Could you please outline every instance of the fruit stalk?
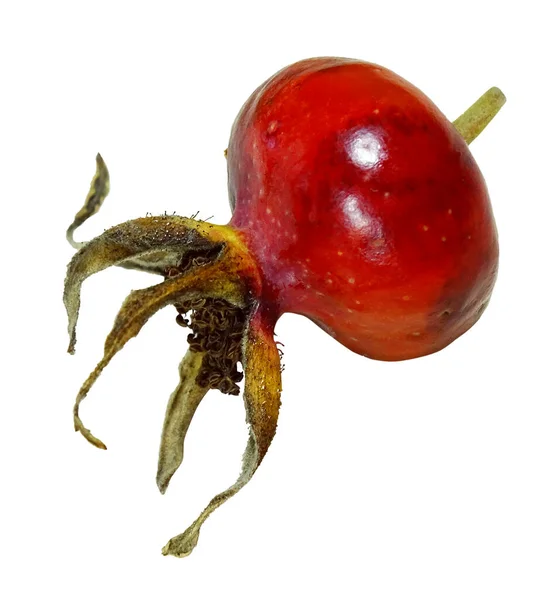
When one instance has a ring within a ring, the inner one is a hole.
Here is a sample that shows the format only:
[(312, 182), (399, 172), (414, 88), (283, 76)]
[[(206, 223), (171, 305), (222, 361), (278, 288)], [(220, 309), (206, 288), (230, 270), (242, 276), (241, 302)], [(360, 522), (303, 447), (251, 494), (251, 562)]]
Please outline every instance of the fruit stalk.
[(499, 111), (506, 101), (506, 97), (498, 87), (492, 87), (486, 92), (470, 107), (452, 123), (464, 139), (468, 145), (482, 132)]

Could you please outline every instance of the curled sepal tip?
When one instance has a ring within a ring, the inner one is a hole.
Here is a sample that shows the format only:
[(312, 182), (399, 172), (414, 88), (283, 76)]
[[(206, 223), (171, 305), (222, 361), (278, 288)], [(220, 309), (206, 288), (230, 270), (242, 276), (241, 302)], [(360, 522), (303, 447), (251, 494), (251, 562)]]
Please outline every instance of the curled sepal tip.
[(106, 450), (107, 446), (98, 438), (91, 433), (91, 431), (84, 426), (77, 412), (76, 407), (74, 410), (74, 427), (76, 432), (80, 432), (91, 444), (100, 449)]
[(76, 242), (73, 237), (75, 230), (79, 227), (90, 217), (98, 212), (109, 192), (110, 188), (110, 176), (106, 165), (99, 152), (96, 156), (96, 172), (91, 182), (88, 194), (82, 207), (75, 216), (73, 222), (68, 228), (66, 234), (67, 240), (74, 248), (78, 249), (84, 246), (85, 242)]
[(249, 427), (249, 438), (242, 462), (241, 472), (236, 482), (226, 490), (214, 497), (198, 518), (188, 528), (185, 532), (171, 539), (162, 550), (163, 555), (182, 557), (189, 555), (198, 542), (201, 526), (213, 511), (235, 494), (249, 482), (263, 459), (275, 434), (280, 406), (281, 382), (280, 357), (274, 341), (272, 328), (264, 322), (260, 313), (256, 312), (250, 319), (243, 346), (243, 364), (245, 376), (244, 395), (246, 417)]
[(245, 302), (244, 291), (239, 280), (234, 276), (230, 278), (222, 269), (221, 263), (211, 263), (171, 278), (161, 283), (151, 287), (134, 291), (126, 298), (115, 320), (114, 325), (105, 342), (104, 356), (82, 386), (78, 394), (74, 407), (74, 423), (76, 430), (81, 432), (86, 439), (97, 447), (105, 446), (84, 427), (79, 416), (79, 406), (105, 367), (130, 339), (136, 336), (150, 317), (162, 308), (170, 304), (182, 302), (198, 297), (219, 297), (228, 299), (233, 305), (242, 306)]

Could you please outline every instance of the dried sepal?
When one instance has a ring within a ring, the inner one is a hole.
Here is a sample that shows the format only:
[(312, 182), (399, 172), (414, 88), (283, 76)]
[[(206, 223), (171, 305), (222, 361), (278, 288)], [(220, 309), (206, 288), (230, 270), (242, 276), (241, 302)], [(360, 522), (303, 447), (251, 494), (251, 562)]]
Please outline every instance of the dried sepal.
[(163, 549), (163, 554), (181, 557), (189, 555), (197, 543), (201, 526), (211, 513), (248, 483), (263, 459), (275, 434), (280, 405), (281, 379), (280, 357), (274, 341), (272, 328), (264, 321), (260, 312), (256, 312), (249, 321), (243, 347), (243, 364), (245, 375), (244, 397), (246, 412), (246, 419), (249, 425), (249, 438), (242, 462), (241, 472), (236, 482), (226, 490), (214, 497), (201, 514), (185, 532), (171, 539)]
[(115, 320), (114, 325), (105, 342), (104, 356), (82, 386), (78, 394), (74, 407), (74, 423), (76, 431), (80, 431), (89, 442), (100, 448), (105, 448), (104, 444), (82, 425), (79, 415), (79, 406), (103, 370), (119, 350), (132, 338), (137, 335), (148, 319), (160, 309), (170, 304), (183, 302), (199, 297), (224, 298), (236, 306), (246, 306), (248, 299), (238, 275), (225, 272), (225, 266), (220, 263), (211, 263), (176, 276), (154, 286), (134, 291), (125, 300)]
[(184, 442), (187, 431), (197, 408), (209, 389), (198, 384), (196, 380), (203, 362), (204, 353), (188, 350), (179, 367), (179, 383), (170, 397), (167, 408), (163, 425), (156, 480), (159, 490), (164, 494), (172, 477), (182, 462), (184, 453)]
[(98, 212), (109, 192), (110, 188), (110, 179), (108, 170), (100, 153), (96, 155), (96, 172), (92, 180), (88, 194), (82, 207), (75, 216), (73, 221), (67, 230), (66, 235), (68, 241), (74, 248), (78, 249), (84, 246), (86, 242), (76, 242), (73, 237), (75, 230), (85, 222), (90, 217)]
[(74, 353), (76, 341), (76, 325), (79, 312), (81, 286), (87, 277), (116, 264), (157, 274), (163, 274), (168, 267), (180, 263), (185, 252), (190, 251), (211, 255), (213, 249), (217, 249), (216, 256), (220, 254), (222, 247), (221, 243), (207, 239), (207, 230), (202, 224), (193, 220), (175, 216), (161, 216), (136, 219), (111, 228), (82, 247), (75, 255), (69, 264), (65, 281), (64, 300), (69, 320), (68, 329), (70, 340), (68, 351)]

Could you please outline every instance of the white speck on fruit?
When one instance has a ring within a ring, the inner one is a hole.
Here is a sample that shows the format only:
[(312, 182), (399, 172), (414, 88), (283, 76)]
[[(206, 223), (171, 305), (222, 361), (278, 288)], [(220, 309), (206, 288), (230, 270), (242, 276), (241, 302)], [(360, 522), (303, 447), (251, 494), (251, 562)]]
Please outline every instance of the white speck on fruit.
[(268, 133), (271, 134), (277, 129), (278, 125), (278, 121), (274, 120), (269, 123), (267, 130)]
[(268, 206), (266, 209), (266, 213), (270, 215), (272, 211), (271, 210)]
[(327, 279), (326, 282), (327, 284), (331, 284), (333, 283), (332, 279)]
[(444, 236), (442, 236), (441, 239), (442, 242), (444, 242), (448, 239)]
[(404, 295), (402, 298), (403, 301), (408, 301), (410, 300), (410, 296), (408, 295)]
[(469, 240), (473, 237), (470, 235), (468, 235), (467, 238)]
[(348, 308), (347, 311), (348, 313), (352, 313), (354, 312), (353, 309)]
[(380, 111), (378, 108), (373, 110), (373, 114), (379, 114), (380, 112)]
[(354, 302), (358, 305), (359, 305), (362, 303), (358, 300), (357, 300)]
[(429, 230), (429, 226), (427, 225), (422, 225), (422, 229), (423, 231), (427, 231)]
[(337, 254), (340, 256), (344, 255), (343, 254), (343, 252), (339, 250), (338, 252), (337, 250)]
[(452, 211), (453, 212), (451, 208), (449, 208), (447, 212), (447, 214), (452, 215)]
[(359, 341), (358, 338), (354, 337), (349, 338), (353, 341), (357, 342)]
[(388, 198), (390, 196), (390, 192), (384, 192), (384, 198)]
[(263, 197), (265, 192), (264, 188), (262, 186), (259, 191), (260, 198), (261, 197)]
[(308, 263), (310, 263), (310, 258), (306, 258), (305, 261)]
[(324, 293), (318, 291), (317, 290), (316, 295), (322, 297), (320, 296), (324, 296)]
[(415, 331), (417, 332), (412, 332), (412, 334), (411, 335), (415, 337), (417, 337), (421, 335), (421, 332)]
[(348, 281), (348, 283), (353, 284), (355, 283), (355, 279), (353, 278), (349, 278)]

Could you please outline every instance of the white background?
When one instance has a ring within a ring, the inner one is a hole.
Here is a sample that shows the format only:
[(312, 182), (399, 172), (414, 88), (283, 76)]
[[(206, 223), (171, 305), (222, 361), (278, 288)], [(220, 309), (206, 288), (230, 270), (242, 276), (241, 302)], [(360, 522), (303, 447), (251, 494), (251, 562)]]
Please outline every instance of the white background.
[[(7, 0), (0, 11), (0, 173), (2, 292), (0, 563), (0, 595), (5, 599), (231, 598), (508, 599), (545, 598), (545, 412), (543, 386), (543, 280), (544, 158), (542, 26), (536, 3), (384, 1), (284, 2), (30, 2)], [(83, 419), (109, 446), (107, 453), (93, 448), (72, 431), (71, 409), (76, 390), (101, 355), (103, 341), (126, 293), (157, 281), (150, 276), (112, 268), (85, 283), (76, 357), (66, 355), (66, 322), (61, 299), (65, 266), (72, 254), (63, 233), (86, 194), (98, 150), (111, 168), (112, 192), (100, 214), (81, 230), (80, 240), (130, 218), (167, 211), (225, 222), (229, 219), (224, 152), (235, 113), (254, 88), (278, 69), (299, 59), (321, 54), (361, 58), (387, 66), (420, 87), (453, 120), (492, 84), (501, 87), (509, 99), (501, 113), (471, 148), (489, 185), (501, 241), (501, 269), (493, 299), (481, 321), (462, 338), (437, 355), (401, 363), (380, 363), (352, 354), (305, 319), (287, 314), (277, 326), (278, 339), (286, 345), (283, 404), (276, 440), (251, 484), (208, 519), (194, 554), (181, 560), (160, 555), (167, 538), (184, 530), (212, 496), (235, 480), (247, 436), (241, 399), (211, 392), (199, 410), (186, 441), (186, 460), (163, 498), (154, 483), (158, 442), (166, 401), (177, 380), (177, 363), (184, 352), (186, 332), (175, 326), (173, 309), (160, 312), (110, 365), (82, 408)]]

